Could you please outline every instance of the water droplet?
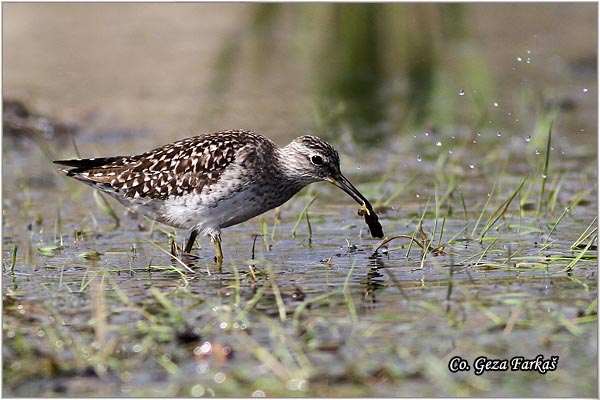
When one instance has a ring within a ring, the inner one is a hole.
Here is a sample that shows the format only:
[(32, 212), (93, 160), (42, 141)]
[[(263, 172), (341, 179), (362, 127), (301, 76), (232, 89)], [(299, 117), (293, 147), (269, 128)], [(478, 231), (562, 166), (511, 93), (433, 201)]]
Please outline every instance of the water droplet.
[(441, 147), (442, 145), (442, 144), (439, 140), (436, 144), (437, 147)]
[(499, 105), (499, 103), (497, 102), (495, 102), (493, 103), (494, 107), (498, 107)]
[(425, 132), (425, 136), (429, 136), (429, 132)]
[(519, 122), (519, 119), (517, 118), (516, 117), (515, 122)]
[(535, 151), (535, 155), (540, 155), (540, 152), (537, 148)]
[(481, 133), (479, 132), (477, 132), (477, 136), (480, 137), (481, 135)]
[(204, 396), (205, 392), (205, 389), (203, 385), (199, 384), (197, 384), (191, 388), (190, 393), (193, 397), (200, 397)]
[(498, 131), (497, 133), (497, 137), (501, 137), (502, 136), (502, 132)]
[(532, 60), (529, 56), (526, 61), (527, 64), (531, 64), (532, 62)]
[(226, 379), (226, 375), (223, 372), (219, 372), (215, 374), (213, 380), (218, 384), (219, 384), (223, 383)]
[(531, 137), (529, 134), (525, 139), (526, 142), (530, 142), (531, 141)]
[(130, 382), (132, 378), (132, 374), (130, 372), (126, 371), (125, 371), (119, 375), (120, 379), (124, 382)]
[(527, 54), (532, 54), (532, 51), (531, 50), (527, 50)]
[(560, 154), (562, 155), (565, 155), (564, 149), (563, 151), (562, 149)]
[(361, 166), (360, 165), (356, 167), (356, 170), (360, 171), (361, 170)]
[(212, 346), (211, 342), (206, 341), (208, 342), (203, 342), (201, 346), (197, 346), (193, 351), (195, 355), (206, 355), (211, 353), (212, 351)]
[(418, 194), (416, 194), (416, 198), (420, 198), (420, 195)]
[(474, 164), (470, 164), (469, 167), (470, 169), (474, 169), (475, 167), (475, 165)]
[(472, 143), (475, 144), (477, 143), (477, 140), (473, 140)]
[(547, 175), (546, 174), (542, 174), (542, 178), (545, 179), (547, 179)]
[(588, 91), (588, 88), (583, 88), (582, 92), (583, 91), (585, 93), (589, 92)]
[(306, 381), (301, 379), (296, 379), (294, 378), (287, 381), (286, 384), (287, 389), (293, 391), (302, 391), (306, 390)]
[(521, 62), (522, 60), (522, 58), (520, 57), (518, 57), (516, 58), (518, 62)]
[(195, 373), (199, 375), (205, 374), (208, 370), (209, 369), (209, 365), (206, 363), (198, 363), (194, 369)]
[(465, 95), (465, 91), (462, 89), (460, 89), (458, 93), (460, 96), (464, 96)]
[(555, 149), (552, 145), (550, 148), (551, 151), (554, 151)]
[(456, 136), (452, 135), (451, 137), (452, 139), (456, 139)]
[(448, 150), (448, 154), (451, 154), (449, 155), (453, 154), (453, 151), (452, 150)]
[(489, 197), (491, 197), (491, 193), (488, 192), (487, 195)]
[(420, 162), (422, 161), (421, 155), (419, 153), (417, 156), (417, 161)]

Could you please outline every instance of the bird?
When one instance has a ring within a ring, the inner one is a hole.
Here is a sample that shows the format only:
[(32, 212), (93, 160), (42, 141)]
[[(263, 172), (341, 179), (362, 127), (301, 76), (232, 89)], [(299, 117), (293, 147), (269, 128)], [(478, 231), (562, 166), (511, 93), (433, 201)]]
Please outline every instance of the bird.
[(218, 264), (222, 263), (221, 230), (241, 223), (283, 204), (308, 184), (326, 180), (341, 189), (362, 206), (358, 215), (364, 215), (373, 237), (383, 238), (383, 230), (370, 203), (341, 172), (338, 152), (329, 144), (318, 136), (306, 135), (298, 137), (282, 148), (268, 138), (253, 131), (236, 129), (222, 131), (181, 139), (138, 155), (58, 160), (52, 162), (67, 167), (57, 170), (60, 174), (73, 178), (112, 196), (125, 206), (160, 223), (191, 231), (183, 254), (190, 254), (198, 234), (211, 238), (216, 254), (215, 259)]

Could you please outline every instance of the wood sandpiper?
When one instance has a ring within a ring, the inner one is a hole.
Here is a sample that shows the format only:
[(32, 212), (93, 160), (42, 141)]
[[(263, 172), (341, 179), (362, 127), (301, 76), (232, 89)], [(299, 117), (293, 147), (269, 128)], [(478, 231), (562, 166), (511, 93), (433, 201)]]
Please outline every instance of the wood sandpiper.
[(214, 245), (217, 264), (222, 263), (221, 229), (238, 224), (283, 204), (308, 184), (320, 181), (328, 181), (343, 190), (362, 206), (358, 215), (364, 215), (373, 237), (383, 238), (383, 230), (369, 202), (348, 180), (341, 172), (338, 153), (330, 144), (315, 136), (300, 136), (284, 147), (279, 147), (269, 139), (257, 133), (244, 130), (229, 130), (179, 140), (139, 155), (82, 159), (58, 160), (53, 163), (72, 167), (58, 170), (59, 172), (105, 192), (126, 206), (159, 222), (179, 228), (192, 230), (184, 251), (189, 254), (198, 234), (209, 236)]

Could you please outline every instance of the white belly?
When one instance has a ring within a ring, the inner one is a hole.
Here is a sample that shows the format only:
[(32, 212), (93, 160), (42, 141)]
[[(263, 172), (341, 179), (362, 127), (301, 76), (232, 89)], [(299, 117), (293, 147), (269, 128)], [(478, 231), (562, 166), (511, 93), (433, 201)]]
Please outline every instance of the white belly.
[(204, 193), (200, 195), (193, 193), (178, 197), (172, 197), (165, 200), (138, 201), (127, 205), (136, 211), (162, 223), (184, 229), (197, 230), (200, 234), (213, 236), (220, 233), (221, 229), (238, 224), (274, 208), (284, 203), (299, 190), (284, 190), (271, 186), (269, 190), (266, 185), (251, 185), (252, 188), (246, 187), (242, 190), (236, 190), (225, 193)]

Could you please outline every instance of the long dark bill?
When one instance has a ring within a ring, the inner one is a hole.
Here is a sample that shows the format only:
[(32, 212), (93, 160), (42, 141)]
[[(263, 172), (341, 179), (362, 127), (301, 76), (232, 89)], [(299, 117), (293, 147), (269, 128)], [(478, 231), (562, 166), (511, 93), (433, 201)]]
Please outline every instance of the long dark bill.
[(325, 179), (336, 186), (341, 189), (353, 198), (358, 204), (362, 205), (364, 204), (371, 212), (372, 208), (371, 205), (367, 199), (355, 188), (345, 176), (340, 173), (339, 176), (335, 177), (331, 176)]
[(369, 227), (371, 232), (371, 235), (376, 238), (381, 238), (384, 236), (382, 227), (378, 221), (378, 217), (374, 211), (371, 204), (350, 182), (341, 172), (337, 177), (329, 176), (326, 180), (341, 189), (349, 195), (359, 204), (366, 209), (366, 214), (364, 214), (365, 220)]

